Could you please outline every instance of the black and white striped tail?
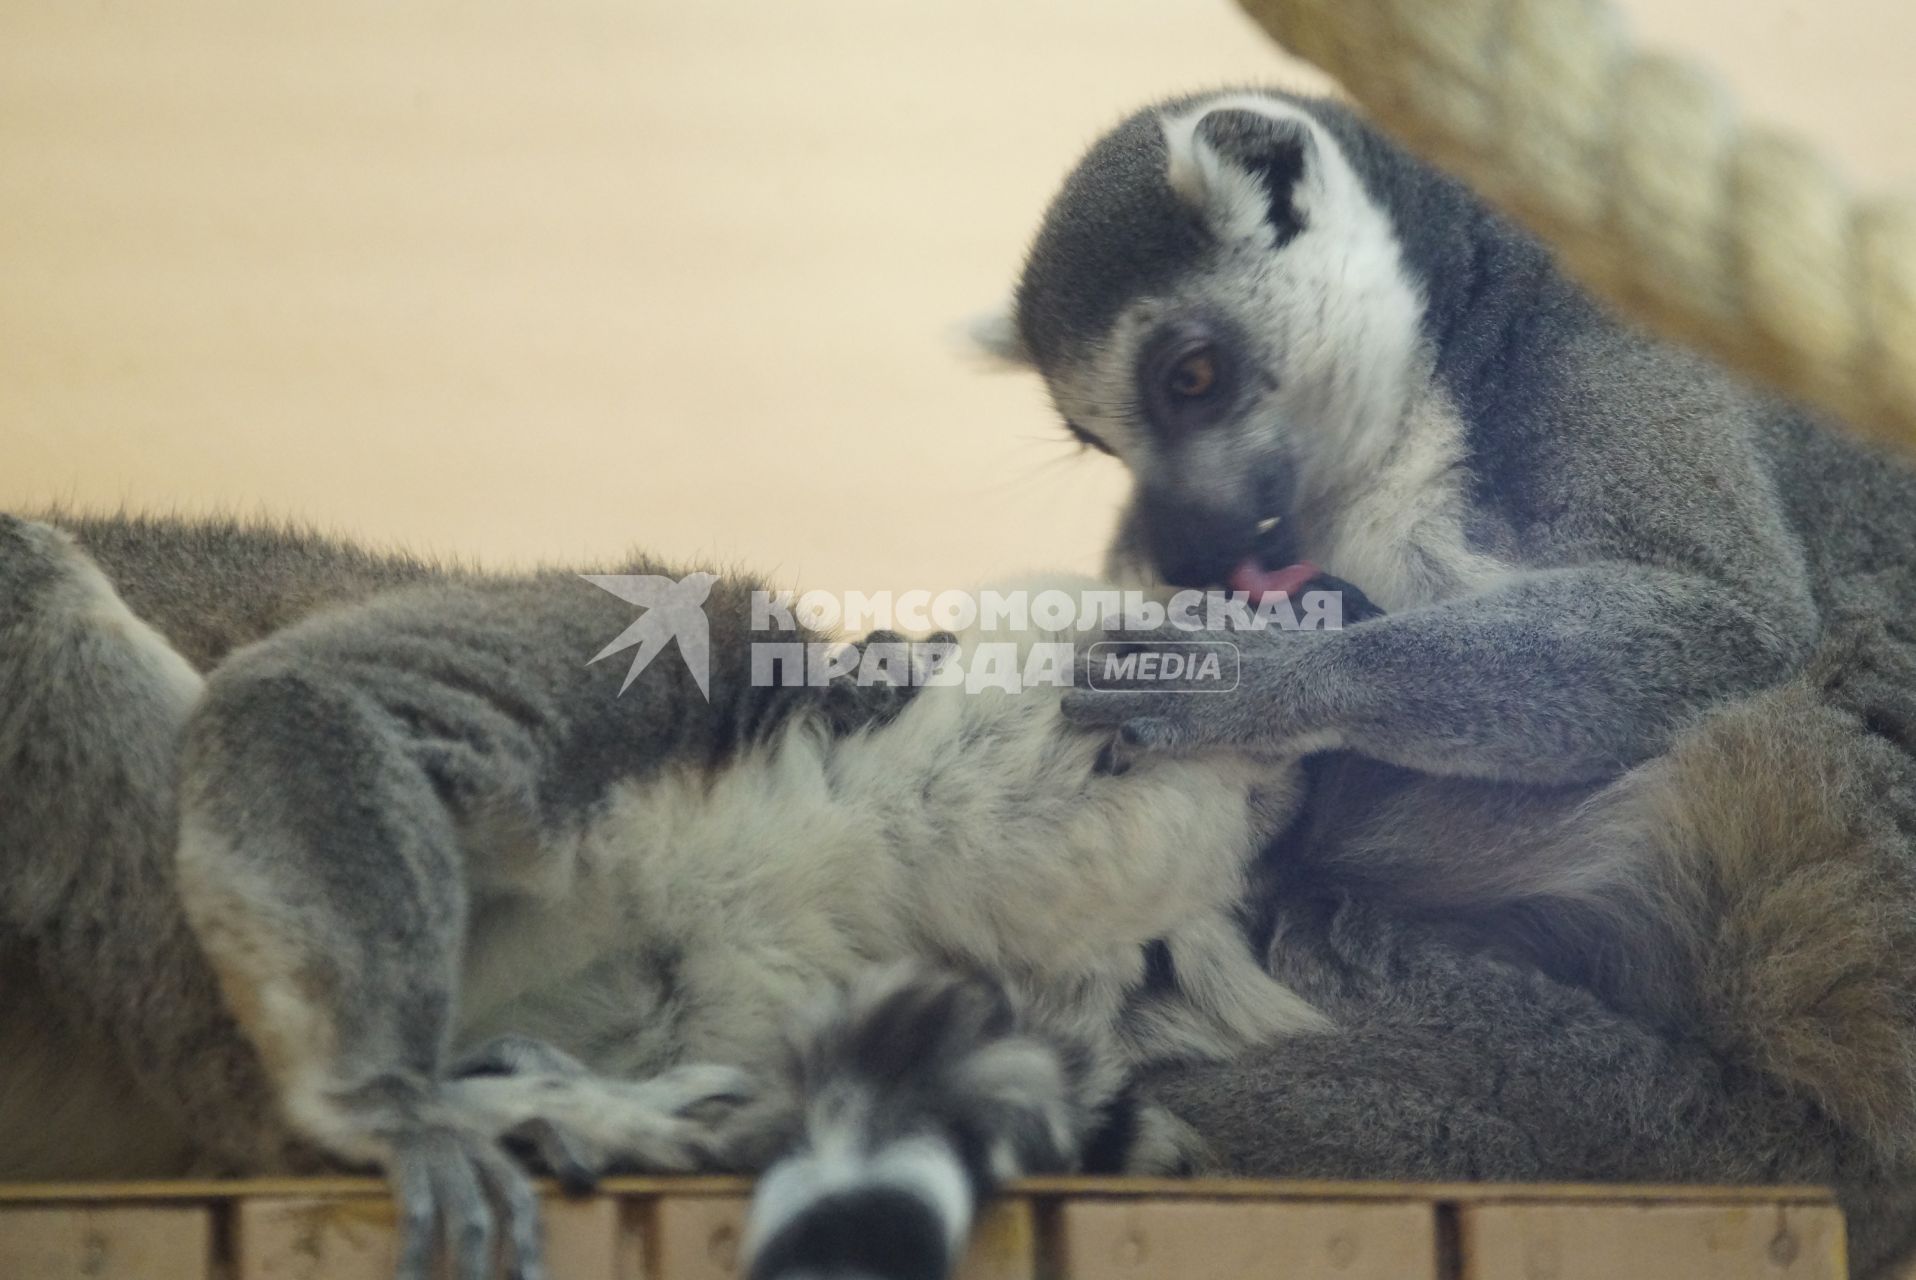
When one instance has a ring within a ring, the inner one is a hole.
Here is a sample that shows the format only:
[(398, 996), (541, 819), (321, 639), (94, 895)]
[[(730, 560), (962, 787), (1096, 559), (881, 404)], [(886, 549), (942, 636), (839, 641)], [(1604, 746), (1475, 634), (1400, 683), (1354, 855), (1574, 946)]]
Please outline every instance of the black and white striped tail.
[(803, 1120), (796, 1148), (773, 1164), (759, 1182), (747, 1244), (750, 1280), (945, 1280), (961, 1257), (980, 1200), (1011, 1176), (1076, 1168), (1082, 1144), (1102, 1120), (1108, 1098), (1086, 1097), (1086, 1068), (1077, 1055), (1027, 1031), (1004, 991), (984, 982), (942, 974), (893, 970), (861, 984), (794, 1048), (794, 1073)]

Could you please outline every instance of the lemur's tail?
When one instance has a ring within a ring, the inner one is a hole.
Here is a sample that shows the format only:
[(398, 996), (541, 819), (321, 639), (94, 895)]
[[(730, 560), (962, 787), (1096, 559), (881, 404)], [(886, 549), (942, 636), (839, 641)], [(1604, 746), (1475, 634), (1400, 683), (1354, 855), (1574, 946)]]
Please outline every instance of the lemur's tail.
[(958, 1264), (980, 1201), (1009, 1177), (1081, 1167), (1087, 1144), (1129, 1107), (1120, 1073), (1086, 1053), (1032, 1034), (1002, 990), (981, 981), (896, 969), (865, 980), (794, 1046), (794, 1076), (801, 1113), (799, 1141), (759, 1181), (747, 1244), (750, 1280), (797, 1280), (801, 1277), (854, 1276), (871, 1280), (944, 1280)]

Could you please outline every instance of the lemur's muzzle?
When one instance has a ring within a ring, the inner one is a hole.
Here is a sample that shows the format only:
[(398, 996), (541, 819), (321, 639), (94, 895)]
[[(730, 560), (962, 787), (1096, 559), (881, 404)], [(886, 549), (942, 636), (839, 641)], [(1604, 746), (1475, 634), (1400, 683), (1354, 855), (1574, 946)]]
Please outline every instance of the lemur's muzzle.
[(1254, 603), (1277, 592), (1295, 600), (1308, 591), (1325, 590), (1342, 593), (1344, 625), (1382, 615), (1382, 611), (1357, 588), (1299, 557), (1294, 533), (1279, 520), (1240, 515), (1179, 501), (1148, 491), (1140, 495), (1135, 507), (1142, 548), (1161, 578), (1181, 588), (1220, 588), (1247, 594)]
[[(1167, 582), (1178, 587), (1253, 590), (1253, 584), (1242, 579), (1247, 565), (1275, 570), (1298, 561), (1291, 534), (1282, 523), (1250, 510), (1233, 511), (1145, 490), (1135, 504), (1141, 546), (1156, 572)], [(1283, 583), (1268, 583), (1266, 589), (1285, 589)]]

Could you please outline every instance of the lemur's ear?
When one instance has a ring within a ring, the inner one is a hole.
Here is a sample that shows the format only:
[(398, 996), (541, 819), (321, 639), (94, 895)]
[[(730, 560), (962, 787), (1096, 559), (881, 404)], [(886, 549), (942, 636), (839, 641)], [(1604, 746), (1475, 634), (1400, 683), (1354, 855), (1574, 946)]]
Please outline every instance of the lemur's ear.
[(1161, 120), (1166, 145), (1167, 183), (1220, 239), (1240, 239), (1270, 234), (1278, 245), (1293, 237), (1304, 225), (1297, 191), (1315, 162), (1315, 144), (1308, 124), (1294, 115), (1271, 114), (1250, 106), (1219, 106)]
[(1035, 368), (1035, 362), (1018, 329), (1012, 305), (1008, 300), (992, 310), (975, 316), (966, 326), (966, 335), (974, 352), (990, 363), (1001, 366), (1022, 369)]

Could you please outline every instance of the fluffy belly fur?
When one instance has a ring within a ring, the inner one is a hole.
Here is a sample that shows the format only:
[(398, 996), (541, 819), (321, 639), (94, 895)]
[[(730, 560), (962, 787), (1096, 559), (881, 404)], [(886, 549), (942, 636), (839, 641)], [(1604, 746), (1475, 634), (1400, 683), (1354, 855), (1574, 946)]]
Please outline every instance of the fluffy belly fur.
[[(918, 959), (1013, 975), (1035, 1001), (1074, 1008), (1087, 1021), (1111, 1021), (1143, 977), (1143, 946), (1160, 939), (1192, 949), (1234, 948), (1253, 964), (1231, 921), (1251, 859), (1296, 801), (1293, 771), (1227, 754), (1200, 761), (1157, 760), (1117, 778), (1096, 771), (1100, 741), (1063, 725), (1056, 688), (1012, 692), (925, 687), (889, 725), (836, 739), (805, 719), (718, 771), (689, 768), (620, 788), (574, 833), (535, 852), (542, 875), (481, 899), (475, 912), (462, 991), (461, 1043), (515, 1031), (552, 1040), (602, 1071), (642, 1075), (685, 1060), (761, 1061), (790, 1015), (874, 964)], [(1318, 1025), (1308, 1006), (1279, 989), (1266, 988), (1245, 1030), (1257, 1035)], [(1209, 963), (1193, 964), (1183, 995), (1211, 1011), (1242, 1008), (1241, 992), (1205, 989)]]

